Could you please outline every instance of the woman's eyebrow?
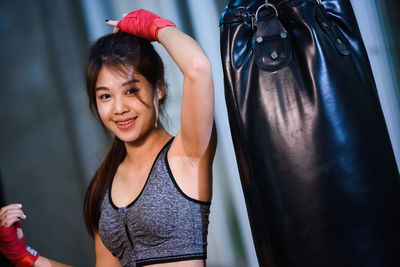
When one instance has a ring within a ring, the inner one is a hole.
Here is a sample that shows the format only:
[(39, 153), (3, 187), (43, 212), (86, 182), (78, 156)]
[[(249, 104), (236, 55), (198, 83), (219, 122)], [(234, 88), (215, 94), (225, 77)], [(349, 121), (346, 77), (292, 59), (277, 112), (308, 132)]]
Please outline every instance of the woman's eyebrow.
[(129, 80), (123, 83), (122, 86), (131, 85), (129, 84), (136, 83), (140, 83), (140, 81), (136, 79), (133, 79)]
[[(134, 79), (130, 79), (132, 80), (129, 80), (123, 83), (121, 86), (124, 86), (129, 85), (133, 83), (140, 83), (140, 80)], [(103, 90), (109, 91), (109, 88), (102, 86), (98, 87), (94, 90), (96, 91)]]
[(110, 90), (106, 87), (98, 87), (94, 90), (96, 91), (103, 90), (109, 91)]

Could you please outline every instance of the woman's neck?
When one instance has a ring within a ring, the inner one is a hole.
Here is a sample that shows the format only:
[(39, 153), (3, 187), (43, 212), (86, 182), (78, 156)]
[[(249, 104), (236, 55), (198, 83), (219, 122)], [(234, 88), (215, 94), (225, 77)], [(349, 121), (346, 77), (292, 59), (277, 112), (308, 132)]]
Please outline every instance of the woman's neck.
[(158, 153), (162, 147), (171, 137), (159, 123), (159, 127), (152, 129), (149, 133), (138, 140), (130, 143), (125, 143), (125, 147), (127, 153), (124, 161), (130, 165), (132, 164), (136, 166), (140, 166), (145, 163), (150, 159), (154, 157), (154, 154)]

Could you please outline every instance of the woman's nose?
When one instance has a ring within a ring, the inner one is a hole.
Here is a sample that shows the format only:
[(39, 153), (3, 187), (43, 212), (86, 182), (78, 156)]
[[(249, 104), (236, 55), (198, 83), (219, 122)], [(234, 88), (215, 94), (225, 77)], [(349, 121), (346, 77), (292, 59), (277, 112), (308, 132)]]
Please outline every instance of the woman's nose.
[(114, 114), (121, 114), (125, 113), (129, 111), (129, 107), (127, 101), (127, 100), (122, 97), (115, 97), (114, 100), (114, 105), (113, 110)]

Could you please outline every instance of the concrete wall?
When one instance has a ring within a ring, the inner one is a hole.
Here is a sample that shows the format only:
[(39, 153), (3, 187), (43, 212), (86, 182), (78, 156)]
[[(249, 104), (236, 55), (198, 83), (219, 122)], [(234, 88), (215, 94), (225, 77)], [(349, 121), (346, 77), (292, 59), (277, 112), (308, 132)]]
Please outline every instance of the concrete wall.
[(22, 203), (27, 218), (23, 225), (28, 244), (37, 250), (42, 255), (76, 266), (91, 266), (93, 262), (92, 242), (89, 238), (84, 227), (82, 216), (82, 204), (85, 189), (90, 176), (101, 157), (96, 150), (104, 141), (100, 131), (93, 131), (97, 127), (91, 118), (87, 108), (81, 67), (87, 48), (86, 34), (83, 30), (80, 9), (76, 1), (39, 1), (22, 0), (18, 1), (0, 1), (0, 36), (1, 40), (0, 59), (0, 83), (1, 87), (0, 108), (0, 162), (6, 201)]

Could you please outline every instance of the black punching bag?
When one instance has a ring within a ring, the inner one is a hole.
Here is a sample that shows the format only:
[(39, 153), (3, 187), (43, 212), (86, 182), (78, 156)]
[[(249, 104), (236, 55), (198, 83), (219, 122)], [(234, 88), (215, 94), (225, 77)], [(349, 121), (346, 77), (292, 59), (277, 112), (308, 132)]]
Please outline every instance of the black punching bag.
[(344, 267), (400, 267), (400, 178), (366, 52), (351, 5), (349, 0), (277, 0), (266, 3), (261, 0), (231, 0), (221, 15), (221, 50), (225, 81), (225, 94), (232, 136), (255, 245), (260, 266), (277, 267)]

